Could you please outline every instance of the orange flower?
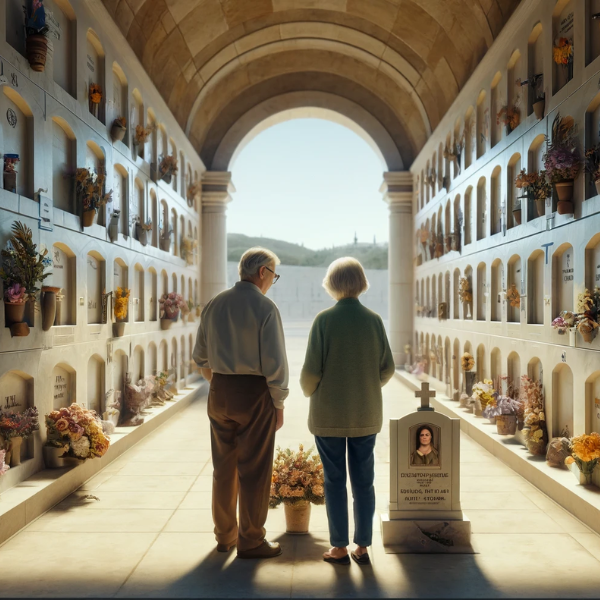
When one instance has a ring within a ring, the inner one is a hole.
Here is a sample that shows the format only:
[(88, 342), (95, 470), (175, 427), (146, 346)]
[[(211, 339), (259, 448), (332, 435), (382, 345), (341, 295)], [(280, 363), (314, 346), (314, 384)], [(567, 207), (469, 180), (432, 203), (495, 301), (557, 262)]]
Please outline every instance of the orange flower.
[(97, 84), (90, 84), (89, 91), (89, 97), (92, 103), (99, 104), (102, 100), (102, 91), (101, 87)]

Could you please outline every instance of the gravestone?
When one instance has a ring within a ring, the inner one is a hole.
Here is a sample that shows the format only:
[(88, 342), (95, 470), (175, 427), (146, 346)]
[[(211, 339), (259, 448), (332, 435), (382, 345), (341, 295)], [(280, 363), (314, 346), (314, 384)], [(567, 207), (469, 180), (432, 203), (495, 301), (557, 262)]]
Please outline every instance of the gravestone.
[(387, 553), (474, 553), (470, 540), (471, 534), (470, 522), (462, 512), (460, 501), (460, 420), (450, 418), (434, 410), (429, 404), (429, 399), (435, 396), (428, 383), (422, 383), (421, 390), (415, 394), (421, 401), (421, 407), (401, 419), (390, 419), (390, 495), (389, 512), (381, 515), (381, 523), (383, 543)]

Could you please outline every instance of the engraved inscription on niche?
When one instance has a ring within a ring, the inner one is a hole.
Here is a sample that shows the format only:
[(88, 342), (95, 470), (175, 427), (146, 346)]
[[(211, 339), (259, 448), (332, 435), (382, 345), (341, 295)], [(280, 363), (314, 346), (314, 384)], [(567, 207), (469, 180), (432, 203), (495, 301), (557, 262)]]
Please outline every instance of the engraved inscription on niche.
[(68, 384), (66, 378), (61, 375), (56, 375), (54, 385), (54, 401), (62, 401), (67, 399), (67, 393)]

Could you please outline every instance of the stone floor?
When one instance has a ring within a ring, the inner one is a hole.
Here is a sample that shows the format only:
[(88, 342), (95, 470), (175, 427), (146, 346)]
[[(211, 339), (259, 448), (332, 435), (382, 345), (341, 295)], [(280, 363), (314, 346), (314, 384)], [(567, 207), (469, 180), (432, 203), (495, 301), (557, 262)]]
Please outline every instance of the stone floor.
[[(370, 568), (332, 566), (321, 561), (321, 553), (328, 548), (327, 524), (324, 507), (313, 507), (310, 536), (286, 536), (282, 508), (270, 511), (267, 526), (269, 539), (280, 541), (285, 553), (276, 559), (261, 561), (237, 561), (234, 554), (216, 553), (210, 511), (211, 468), (205, 400), (194, 403), (85, 484), (82, 488), (0, 547), (0, 597), (13, 597), (413, 597), (600, 597), (600, 538), (464, 434), (461, 440), (462, 505), (472, 522), (474, 544), (480, 553), (475, 555), (385, 555), (377, 526)], [(286, 423), (276, 439), (281, 446), (311, 445), (311, 437), (306, 426), (307, 403), (299, 390), (298, 378), (306, 342), (305, 327), (287, 329), (291, 374), (291, 392), (286, 411)], [(385, 511), (388, 488), (388, 436), (386, 430), (378, 437), (376, 475), (378, 512)], [(395, 379), (384, 390), (386, 417), (400, 416), (416, 406), (415, 398)]]

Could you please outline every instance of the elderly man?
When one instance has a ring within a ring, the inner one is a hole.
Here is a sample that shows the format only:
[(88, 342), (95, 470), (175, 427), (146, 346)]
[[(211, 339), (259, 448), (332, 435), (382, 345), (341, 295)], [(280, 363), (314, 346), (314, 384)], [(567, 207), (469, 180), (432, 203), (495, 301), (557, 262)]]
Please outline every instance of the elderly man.
[[(282, 323), (278, 308), (265, 294), (280, 276), (274, 272), (279, 259), (272, 251), (256, 247), (244, 252), (238, 267), (240, 279), (233, 287), (217, 295), (203, 309), (193, 357), (210, 383), (208, 413), (211, 425), (211, 441), (213, 468), (213, 486), (212, 507), (218, 551), (227, 552), (237, 544), (237, 558), (270, 558), (282, 553), (280, 545), (266, 541), (264, 525), (267, 517), (272, 471), (275, 433), (283, 424), (284, 399), (288, 396), (288, 369)], [(236, 517), (239, 480), (239, 528)]]

